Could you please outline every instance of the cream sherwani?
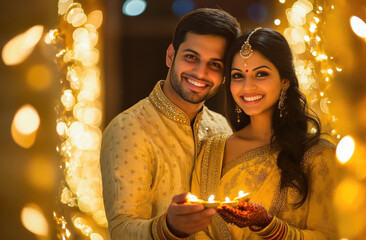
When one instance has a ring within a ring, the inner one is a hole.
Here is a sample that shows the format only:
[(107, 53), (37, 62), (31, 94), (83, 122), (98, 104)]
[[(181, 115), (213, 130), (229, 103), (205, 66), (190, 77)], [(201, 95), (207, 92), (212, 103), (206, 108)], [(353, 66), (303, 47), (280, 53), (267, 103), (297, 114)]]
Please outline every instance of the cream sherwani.
[(207, 138), (220, 133), (230, 133), (231, 131), (224, 117), (212, 111), (205, 107), (199, 112), (191, 126), (191, 122), (185, 113), (167, 99), (162, 90), (163, 81), (159, 81), (150, 95), (114, 118), (104, 131), (100, 159), (102, 176), (104, 203), (112, 240), (120, 239), (153, 239), (154, 222), (157, 218), (165, 213), (174, 195), (190, 191), (190, 181), (196, 155)]

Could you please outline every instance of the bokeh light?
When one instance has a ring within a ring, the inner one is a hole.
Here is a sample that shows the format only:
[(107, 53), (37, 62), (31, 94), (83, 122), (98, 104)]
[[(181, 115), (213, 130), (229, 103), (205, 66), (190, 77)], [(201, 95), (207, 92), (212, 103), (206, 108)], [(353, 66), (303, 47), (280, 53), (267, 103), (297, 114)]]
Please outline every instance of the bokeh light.
[(2, 57), (4, 64), (9, 65), (15, 65), (20, 63), (24, 61), (32, 52), (37, 43), (39, 42), (42, 36), (44, 27), (40, 25), (36, 25), (24, 32), (16, 36), (9, 41), (3, 48), (2, 53)]
[(137, 16), (143, 13), (145, 10), (147, 6), (147, 4), (145, 0), (126, 0), (124, 4), (123, 5), (122, 10), (123, 14), (127, 15), (128, 16)]
[(26, 176), (27, 178), (29, 183), (35, 188), (47, 191), (52, 191), (56, 183), (56, 169), (52, 166), (54, 166), (53, 158), (50, 157), (45, 155), (36, 155), (29, 159), (28, 166), (27, 164)]
[(172, 9), (173, 11), (176, 16), (181, 17), (190, 11), (192, 11), (193, 10), (195, 6), (193, 1), (191, 0), (176, 0), (173, 2)]
[(24, 148), (30, 148), (34, 143), (36, 138), (36, 134), (40, 124), (40, 118), (37, 111), (34, 107), (29, 104), (26, 104), (19, 109), (16, 113), (13, 119), (11, 127), (11, 135), (15, 143)]
[(37, 91), (41, 91), (45, 90), (49, 88), (52, 82), (52, 74), (50, 70), (47, 66), (40, 64), (38, 64), (31, 67), (30, 67), (27, 73), (26, 80), (27, 83), (30, 88)]
[(21, 220), (24, 227), (28, 230), (34, 234), (41, 236), (47, 236), (49, 231), (49, 228), (48, 223), (44, 215), (41, 210), (41, 208), (37, 205), (32, 203), (28, 203), (30, 204), (25, 205), (21, 212)]
[(14, 123), (16, 128), (20, 133), (25, 134), (30, 134), (36, 131), (38, 128), (40, 124), (40, 118), (37, 111), (32, 105), (28, 104), (22, 106), (17, 112), (14, 117)]
[(365, 228), (366, 223), (365, 218), (366, 210), (364, 209), (365, 199), (365, 189), (363, 185), (358, 181), (352, 177), (349, 177), (340, 182), (341, 183), (337, 186), (333, 200), (334, 206), (335, 206), (340, 217), (338, 217), (338, 229), (341, 236), (346, 236), (350, 239), (364, 239), (362, 238), (354, 238), (355, 236), (360, 235)]
[(366, 39), (366, 24), (363, 20), (356, 16), (352, 16), (350, 19), (350, 24), (353, 31), (356, 35), (362, 38)]
[(267, 18), (268, 12), (267, 14), (267, 10), (265, 6), (260, 4), (251, 4), (248, 9), (248, 16), (250, 19), (252, 21), (256, 23), (260, 23), (264, 22)]
[(67, 22), (73, 25), (74, 27), (78, 27), (83, 25), (86, 21), (87, 20), (87, 16), (85, 14), (83, 9), (82, 9), (80, 4), (75, 4), (74, 7), (69, 8), (68, 12), (66, 16)]
[(336, 153), (337, 158), (339, 161), (339, 162), (343, 164), (349, 161), (353, 154), (355, 149), (355, 144), (354, 139), (350, 136), (344, 136), (340, 141), (337, 146)]
[(87, 19), (87, 24), (91, 24), (97, 29), (102, 25), (103, 21), (103, 15), (102, 11), (98, 10), (95, 10), (88, 14)]

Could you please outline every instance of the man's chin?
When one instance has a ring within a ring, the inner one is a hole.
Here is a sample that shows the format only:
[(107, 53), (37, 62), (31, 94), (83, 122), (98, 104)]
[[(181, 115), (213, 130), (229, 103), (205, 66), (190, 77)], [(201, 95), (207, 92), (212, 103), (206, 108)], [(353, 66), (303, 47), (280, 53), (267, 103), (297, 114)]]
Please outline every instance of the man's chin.
[(204, 97), (191, 97), (183, 96), (182, 98), (187, 102), (191, 103), (192, 104), (200, 104), (205, 102), (208, 98), (206, 96)]

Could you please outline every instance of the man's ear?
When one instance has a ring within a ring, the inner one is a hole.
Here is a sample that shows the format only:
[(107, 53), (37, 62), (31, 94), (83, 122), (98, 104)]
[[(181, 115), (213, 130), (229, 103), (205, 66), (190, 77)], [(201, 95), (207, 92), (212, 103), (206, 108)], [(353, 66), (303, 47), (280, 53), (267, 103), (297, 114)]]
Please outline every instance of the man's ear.
[(172, 65), (174, 58), (175, 52), (174, 48), (172, 44), (170, 44), (166, 52), (166, 65), (170, 68)]

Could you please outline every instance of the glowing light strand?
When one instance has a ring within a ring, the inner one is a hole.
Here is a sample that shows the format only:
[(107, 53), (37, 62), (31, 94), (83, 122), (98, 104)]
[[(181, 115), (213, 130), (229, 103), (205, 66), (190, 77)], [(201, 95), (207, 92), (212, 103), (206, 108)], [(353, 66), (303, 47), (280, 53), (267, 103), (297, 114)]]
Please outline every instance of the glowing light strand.
[(343, 70), (334, 64), (333, 58), (325, 53), (323, 38), (323, 34), (325, 30), (325, 17), (328, 12), (333, 10), (334, 6), (332, 3), (323, 1), (315, 1), (314, 4), (307, 0), (299, 0), (294, 2), (291, 8), (286, 9), (286, 13), (289, 25), (289, 27), (284, 30), (284, 34), (294, 52), (295, 58), (295, 64), (300, 85), (300, 87), (305, 94), (312, 109), (315, 109), (323, 124), (325, 131), (330, 132), (337, 142), (341, 137), (338, 130), (333, 127), (337, 117), (332, 114), (328, 105), (332, 102), (326, 91), (329, 87), (336, 72)]
[[(46, 35), (44, 41), (55, 48), (55, 57), (62, 76), (60, 82), (62, 90), (60, 101), (57, 107), (58, 115), (56, 130), (60, 137), (61, 143), (56, 148), (62, 159), (60, 168), (63, 172), (65, 179), (60, 196), (60, 202), (70, 207), (77, 207), (85, 216), (72, 217), (73, 224), (85, 237), (103, 239), (103, 237), (93, 229), (106, 229), (107, 223), (103, 205), (99, 164), (100, 145), (102, 133), (99, 127), (102, 120), (102, 105), (99, 99), (101, 89), (100, 70), (97, 66), (99, 61), (98, 38), (99, 34), (97, 30), (101, 24), (102, 14), (101, 10), (89, 15), (90, 18), (94, 17), (98, 19), (88, 19), (80, 3), (76, 3), (71, 0), (59, 0), (58, 7), (59, 7), (60, 23), (58, 28), (50, 30)], [(72, 233), (66, 226), (67, 222), (63, 216), (57, 217), (54, 211), (54, 217), (59, 229), (58, 237), (62, 239), (69, 239)], [(89, 223), (91, 218), (94, 223)], [(89, 221), (83, 221), (84, 217)]]

